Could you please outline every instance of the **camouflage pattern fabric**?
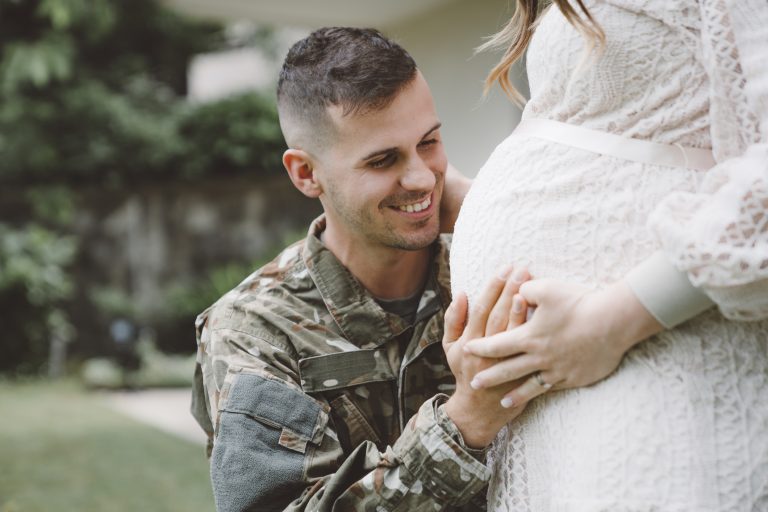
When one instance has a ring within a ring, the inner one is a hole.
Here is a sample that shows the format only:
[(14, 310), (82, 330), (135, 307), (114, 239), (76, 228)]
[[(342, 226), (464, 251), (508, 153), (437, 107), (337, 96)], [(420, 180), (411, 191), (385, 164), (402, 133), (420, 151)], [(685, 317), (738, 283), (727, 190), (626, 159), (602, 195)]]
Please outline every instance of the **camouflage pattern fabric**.
[(450, 301), (448, 254), (450, 239), (444, 236), (433, 245), (433, 264), (413, 325), (383, 310), (318, 238), (325, 226), (323, 216), (313, 223), (307, 238), (285, 249), (275, 260), (261, 268), (197, 318), (198, 357), (192, 413), (209, 435), (212, 480), (218, 511), (420, 511), (485, 510), (485, 487), (490, 477), (483, 451), (467, 450), (458, 431), (441, 407), (455, 386), (441, 346), (443, 314)]

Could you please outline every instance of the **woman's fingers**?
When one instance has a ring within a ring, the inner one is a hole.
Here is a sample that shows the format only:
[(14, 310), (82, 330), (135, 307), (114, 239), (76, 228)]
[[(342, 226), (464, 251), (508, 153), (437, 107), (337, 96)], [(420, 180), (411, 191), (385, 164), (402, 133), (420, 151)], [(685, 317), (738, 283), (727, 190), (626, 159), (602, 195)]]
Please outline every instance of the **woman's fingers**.
[(556, 283), (549, 279), (537, 279), (524, 282), (526, 283), (521, 284), (519, 292), (528, 303), (529, 306), (535, 307), (541, 304), (546, 297), (551, 294)]
[(471, 383), (472, 387), (476, 389), (489, 388), (516, 380), (539, 370), (537, 363), (533, 357), (525, 354), (518, 356), (504, 359), (476, 374)]
[(464, 346), (464, 350), (469, 353), (482, 357), (491, 358), (505, 358), (526, 352), (527, 340), (530, 329), (530, 324), (524, 324), (512, 330), (502, 332), (481, 340), (470, 340)]
[(519, 386), (508, 393), (504, 397), (501, 401), (501, 405), (506, 408), (518, 407), (543, 394), (550, 390), (553, 386), (552, 377), (546, 372), (535, 372)]
[(465, 292), (459, 292), (453, 300), (446, 311), (444, 319), (444, 329), (443, 344), (446, 345), (454, 342), (460, 338), (463, 332), (466, 323), (467, 309), (467, 298)]
[(472, 305), (469, 313), (469, 317), (467, 325), (467, 332), (470, 338), (478, 338), (484, 336), (488, 318), (494, 306), (502, 293), (512, 269), (512, 265), (504, 266), (498, 275), (491, 278)]

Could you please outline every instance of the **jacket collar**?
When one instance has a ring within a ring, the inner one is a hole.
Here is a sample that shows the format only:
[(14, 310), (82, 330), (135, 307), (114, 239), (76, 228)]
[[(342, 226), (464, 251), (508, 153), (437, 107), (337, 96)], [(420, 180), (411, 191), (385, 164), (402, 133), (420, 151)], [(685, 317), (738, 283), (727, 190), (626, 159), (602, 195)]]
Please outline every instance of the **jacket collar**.
[[(322, 242), (319, 237), (325, 228), (325, 217), (320, 215), (311, 225), (304, 245), (302, 257), (310, 276), (317, 287), (329, 312), (348, 340), (361, 348), (375, 347), (400, 334), (410, 327), (403, 319), (382, 309), (373, 297)], [(416, 314), (416, 323), (446, 308), (450, 300), (450, 287), (448, 263), (449, 238), (440, 237), (433, 245), (433, 260), (425, 288)]]

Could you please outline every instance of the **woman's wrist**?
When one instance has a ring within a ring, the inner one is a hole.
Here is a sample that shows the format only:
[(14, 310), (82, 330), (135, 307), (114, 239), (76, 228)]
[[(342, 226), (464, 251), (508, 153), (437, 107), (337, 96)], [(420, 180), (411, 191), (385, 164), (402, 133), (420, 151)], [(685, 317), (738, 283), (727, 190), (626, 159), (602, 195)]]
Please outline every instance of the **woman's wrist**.
[(624, 353), (643, 340), (664, 330), (664, 326), (644, 307), (627, 283), (620, 281), (599, 292), (600, 298), (597, 310), (606, 312), (605, 318), (601, 319), (607, 327), (606, 337)]

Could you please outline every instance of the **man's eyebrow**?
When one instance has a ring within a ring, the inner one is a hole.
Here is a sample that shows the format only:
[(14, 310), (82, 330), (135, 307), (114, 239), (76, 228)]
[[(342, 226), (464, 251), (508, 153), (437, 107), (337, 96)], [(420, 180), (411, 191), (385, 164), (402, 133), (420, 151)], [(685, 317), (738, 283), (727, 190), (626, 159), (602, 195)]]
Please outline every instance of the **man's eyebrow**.
[(438, 122), (422, 136), (422, 139), (426, 137), (433, 132), (441, 128), (442, 124), (441, 122)]
[[(363, 161), (371, 159), (375, 157), (384, 155), (389, 154), (398, 150), (399, 149), (395, 147), (391, 147), (380, 150), (375, 151), (367, 155), (360, 160), (364, 160)], [(438, 122), (426, 132), (421, 138), (422, 139), (426, 137), (430, 134), (438, 129), (442, 126), (442, 122)]]

